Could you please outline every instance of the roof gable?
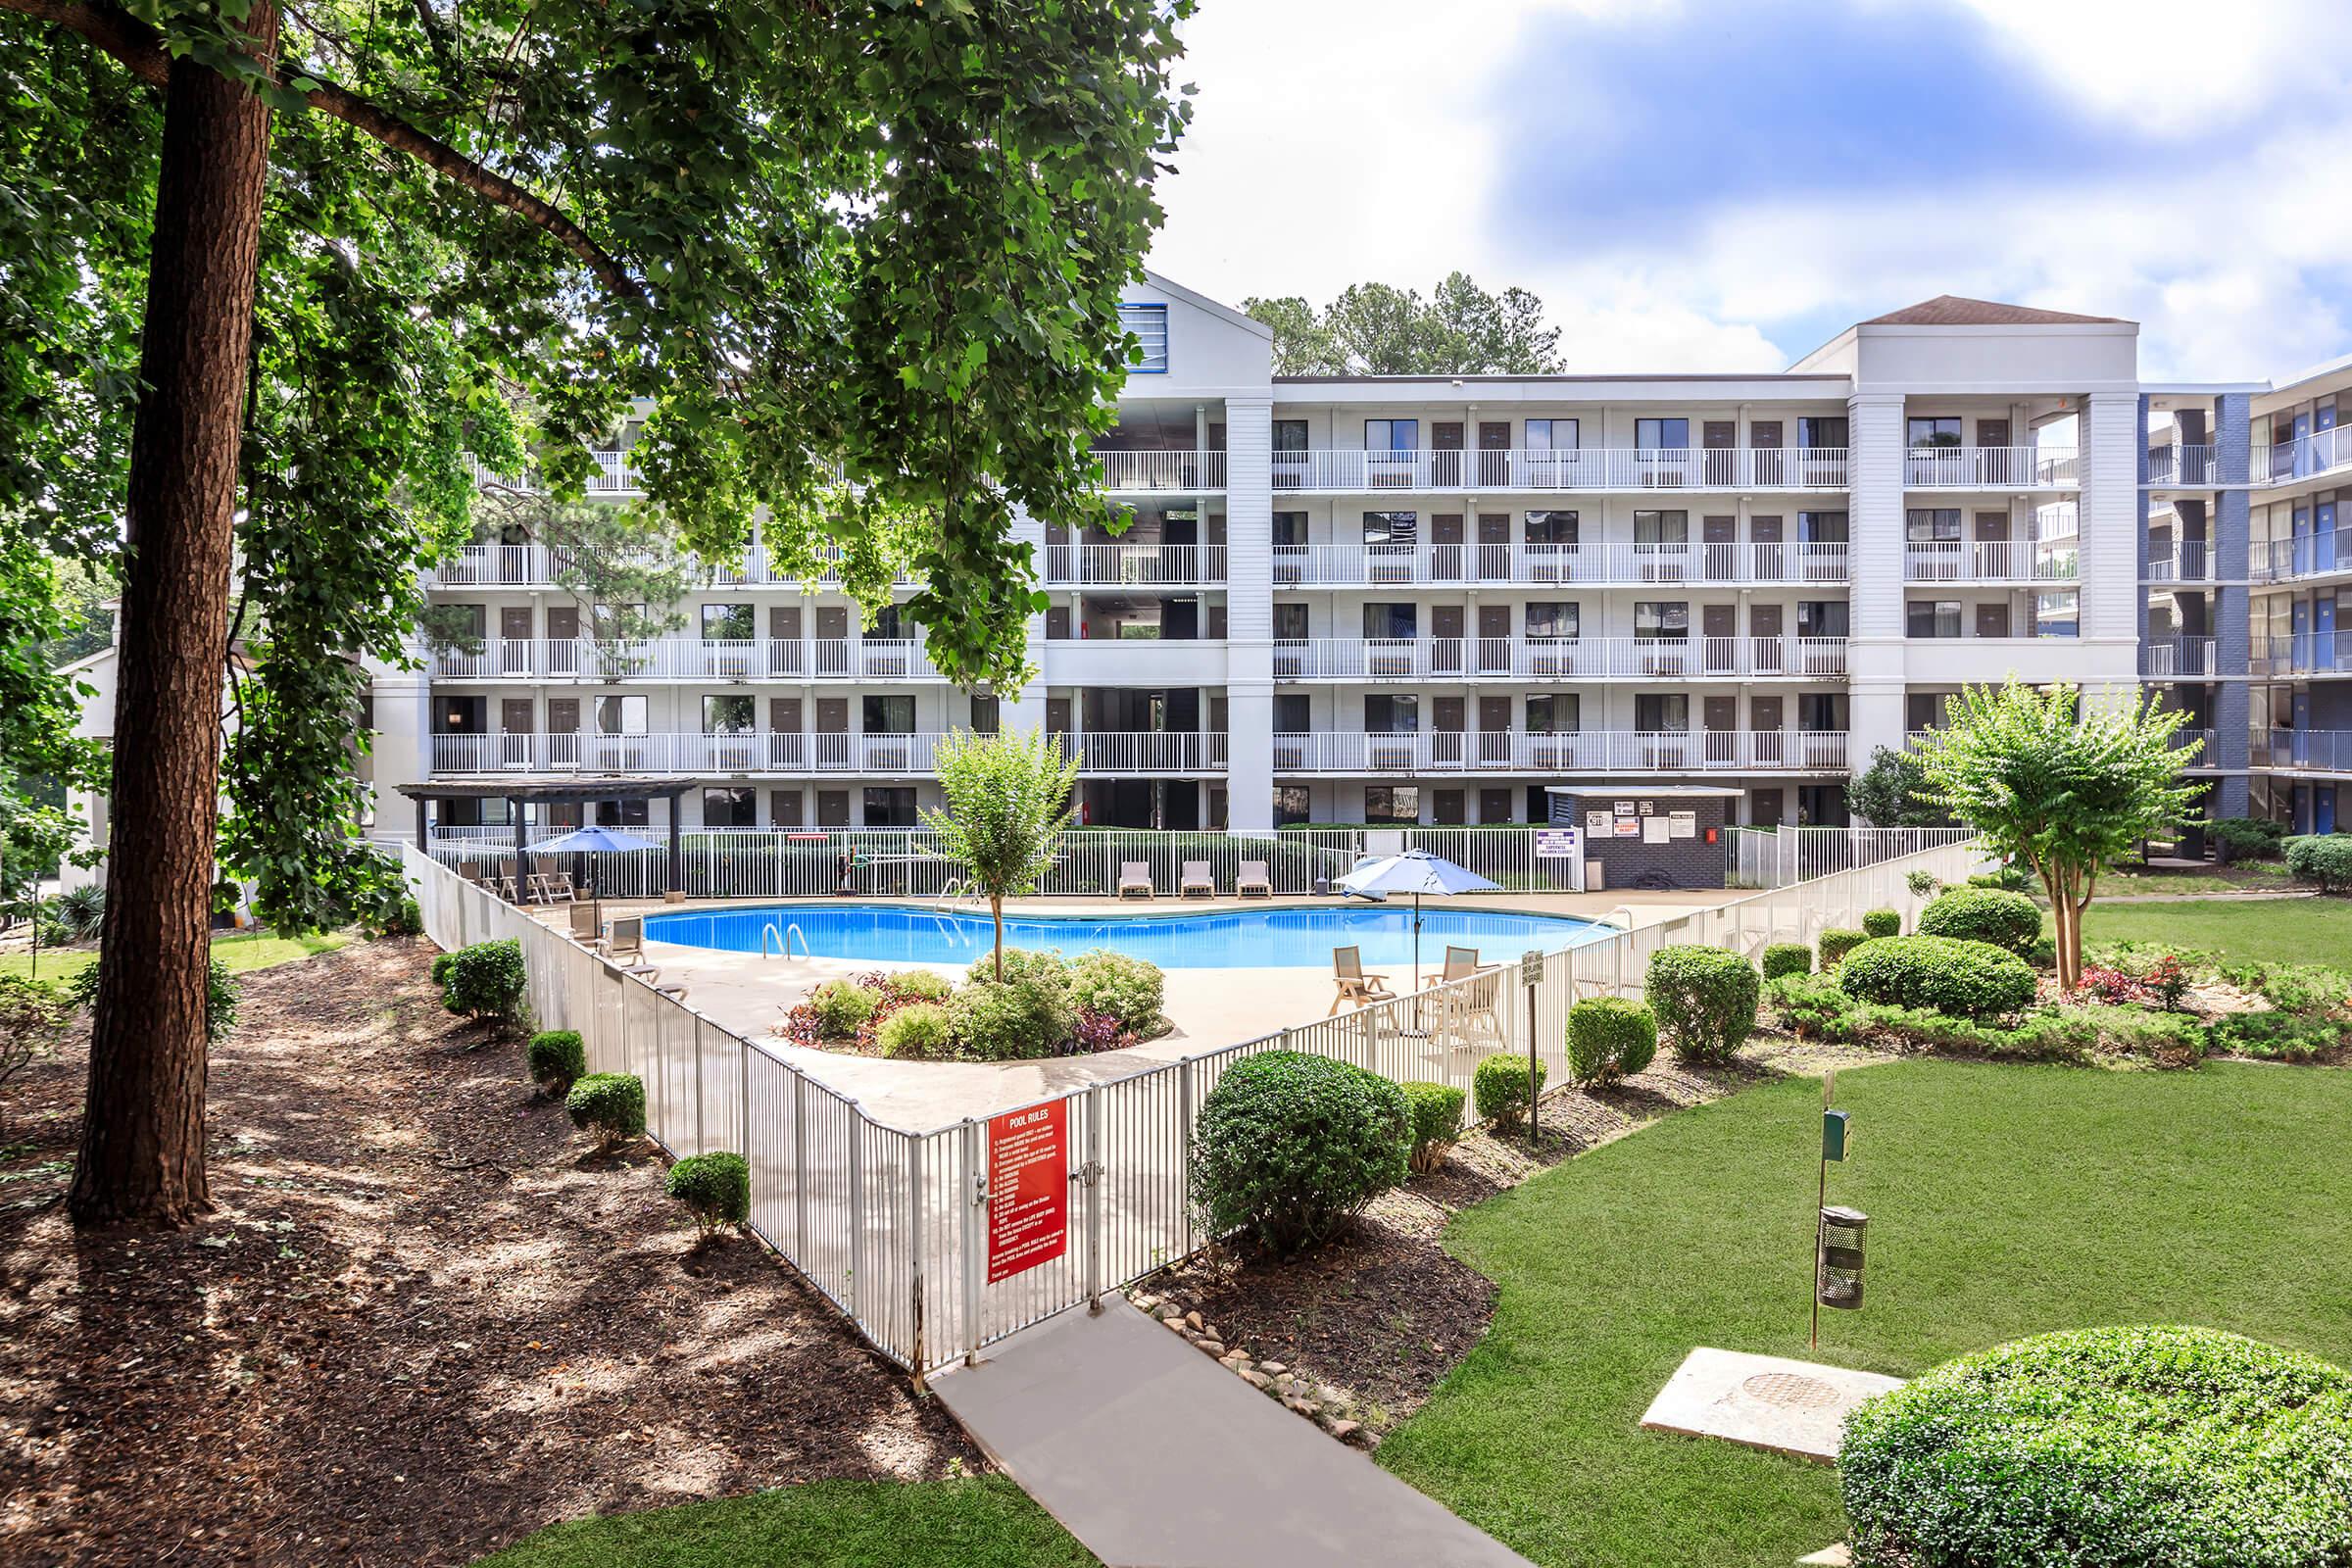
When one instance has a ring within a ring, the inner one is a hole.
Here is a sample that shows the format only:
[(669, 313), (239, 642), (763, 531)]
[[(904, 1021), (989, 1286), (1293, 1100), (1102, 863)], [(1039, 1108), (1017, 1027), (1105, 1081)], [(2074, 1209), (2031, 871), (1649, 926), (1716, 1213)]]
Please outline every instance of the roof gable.
[(1978, 326), (2091, 324), (2135, 324), (2124, 318), (2065, 313), (1945, 294), (1862, 322), (1866, 325)]

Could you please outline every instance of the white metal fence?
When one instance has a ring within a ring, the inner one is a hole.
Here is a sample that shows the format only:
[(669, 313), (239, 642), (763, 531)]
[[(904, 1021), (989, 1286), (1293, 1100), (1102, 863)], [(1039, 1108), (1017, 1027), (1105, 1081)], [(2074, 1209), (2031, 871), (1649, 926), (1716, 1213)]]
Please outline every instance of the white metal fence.
[(1726, 828), (1726, 887), (1771, 890), (1872, 865), (1966, 841), (1972, 836), (1967, 829), (1835, 827), (1732, 828)]

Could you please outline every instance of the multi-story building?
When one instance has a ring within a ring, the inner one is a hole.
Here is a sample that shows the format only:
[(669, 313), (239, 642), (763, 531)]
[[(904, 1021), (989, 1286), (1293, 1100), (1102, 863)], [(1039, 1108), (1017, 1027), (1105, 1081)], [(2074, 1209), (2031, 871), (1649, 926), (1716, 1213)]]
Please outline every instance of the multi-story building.
[[(683, 632), (627, 648), (603, 640), (531, 538), (483, 542), (438, 570), (430, 597), (475, 625), (481, 651), (418, 649), (419, 668), (376, 672), (370, 709), (383, 836), (409, 833), (416, 814), (392, 790), (427, 785), (425, 814), (445, 828), (509, 822), (488, 784), (530, 778), (653, 776), (691, 783), (676, 807), (686, 825), (810, 829), (910, 825), (935, 797), (932, 747), (952, 729), (1042, 726), (1077, 751), (1084, 819), (1097, 826), (1263, 828), (1296, 821), (1482, 823), (1544, 820), (1553, 786), (1717, 788), (1737, 823), (1842, 823), (1847, 776), (1939, 719), (1943, 699), (1967, 683), (2070, 680), (2103, 703), (2154, 686), (2191, 714), (2217, 815), (2268, 813), (2326, 830), (2352, 759), (2352, 620), (2337, 631), (2352, 551), (2337, 549), (2335, 482), (2351, 482), (2352, 359), (2284, 385), (2143, 386), (2133, 322), (1943, 297), (1855, 325), (1779, 375), (1275, 377), (1265, 326), (1154, 274), (1120, 313), (1145, 349), (1101, 450), (1104, 486), (1135, 519), (1119, 536), (1024, 526), (1052, 606), (1029, 624), (1035, 679), (1019, 692), (967, 693), (935, 673), (914, 624), (892, 612), (867, 624), (836, 589), (773, 577), (757, 547), (689, 597)], [(625, 499), (635, 480), (624, 449), (602, 455), (601, 494)], [(599, 807), (602, 820), (662, 824), (662, 808), (637, 799)], [(557, 826), (581, 807), (532, 806)]]

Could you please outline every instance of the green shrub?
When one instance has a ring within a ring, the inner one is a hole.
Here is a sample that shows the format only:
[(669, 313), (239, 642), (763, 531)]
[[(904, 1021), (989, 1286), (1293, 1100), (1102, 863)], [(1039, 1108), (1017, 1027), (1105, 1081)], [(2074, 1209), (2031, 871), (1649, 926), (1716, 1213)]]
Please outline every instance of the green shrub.
[(528, 979), (518, 941), (511, 940), (476, 943), (447, 955), (448, 962), (442, 973), (444, 1005), (454, 1013), (507, 1025), (520, 1020), (525, 1010)]
[(1914, 896), (1924, 899), (1931, 899), (1944, 888), (1945, 884), (1933, 873), (1922, 869), (1916, 869), (1906, 874), (1906, 886)]
[(707, 1241), (728, 1226), (743, 1226), (750, 1218), (750, 1171), (745, 1155), (729, 1152), (716, 1151), (677, 1160), (668, 1170), (663, 1184), (668, 1195), (686, 1204), (695, 1216), (700, 1238)]
[(1579, 1085), (1592, 1085), (1641, 1072), (1654, 1059), (1658, 1032), (1655, 1018), (1644, 1004), (1620, 998), (1591, 998), (1575, 1003), (1568, 1011), (1566, 1054), (1571, 1077)]
[(1857, 1000), (1932, 1010), (1955, 1016), (1982, 1019), (2015, 1013), (2033, 1004), (2036, 983), (2034, 971), (2014, 954), (1985, 943), (1936, 936), (1878, 938), (1850, 954), (1837, 976), (1839, 987)]
[(1703, 1064), (1727, 1063), (1755, 1028), (1760, 995), (1760, 976), (1742, 957), (1725, 950), (1693, 945), (1673, 945), (1652, 954), (1646, 971), (1644, 998), (1656, 1020), (1661, 1041), (1686, 1061)]
[(2323, 894), (2352, 890), (2352, 834), (2334, 833), (2291, 838), (2284, 841), (2285, 861), (2289, 872), (2299, 881), (2316, 883)]
[(587, 1072), (583, 1039), (576, 1030), (541, 1031), (533, 1035), (527, 1044), (527, 1062), (531, 1079), (557, 1095), (566, 1094), (573, 1083)]
[(431, 961), (429, 974), (433, 985), (446, 987), (448, 976), (455, 959), (455, 954), (444, 952), (435, 955)]
[(1826, 972), (1838, 966), (1853, 949), (1872, 939), (1866, 931), (1850, 928), (1824, 928), (1819, 937), (1820, 968)]
[(2042, 916), (2038, 906), (2023, 894), (1991, 889), (1967, 888), (1947, 891), (1927, 906), (1919, 919), (1915, 934), (1987, 943), (2028, 959), (2042, 932)]
[(1439, 1170), (1460, 1134), (1465, 1097), (1463, 1090), (1436, 1083), (1412, 1082), (1400, 1086), (1404, 1094), (1410, 1122), (1410, 1167), (1414, 1172), (1429, 1173)]
[(1847, 1419), (1838, 1466), (1858, 1568), (1903, 1568), (1927, 1564), (2067, 1564), (2092, 1568), (2318, 1568), (2352, 1558), (2352, 1374), (2311, 1356), (2205, 1328), (2101, 1327), (2027, 1339), (1956, 1359), (1858, 1407)]
[(2025, 867), (2017, 865), (2004, 865), (1995, 872), (1971, 875), (1967, 880), (1967, 886), (1972, 889), (2016, 892), (2025, 892), (2033, 885), (2034, 877)]
[(2217, 819), (2207, 824), (2207, 831), (2230, 859), (2250, 858), (2256, 859), (2275, 858), (2281, 853), (2281, 843), (2287, 832), (2287, 824), (2267, 818), (2230, 817)]
[(1065, 986), (1049, 974), (1033, 972), (1002, 984), (981, 980), (957, 989), (948, 1004), (958, 1054), (976, 1059), (993, 1060), (1038, 1058), (1063, 1051), (1076, 1029), (1076, 1011)]
[(1276, 1051), (1244, 1058), (1227, 1069), (1199, 1111), (1190, 1163), (1191, 1187), (1205, 1228), (1212, 1237), (1240, 1233), (1285, 1254), (1327, 1241), (1377, 1195), (1400, 1184), (1407, 1176), (1412, 1126), (1403, 1088), (1365, 1069), (1320, 1054)]
[(817, 1020), (819, 1039), (841, 1041), (855, 1039), (862, 1026), (872, 1019), (880, 1002), (878, 992), (846, 979), (835, 979), (823, 983), (811, 992), (808, 999)]
[[(1024, 979), (1036, 979), (1067, 987), (1070, 968), (1056, 952), (1039, 950), (1006, 949), (1004, 955), (1004, 982), (1010, 983)], [(967, 981), (994, 983), (996, 979), (992, 956), (984, 955), (970, 965), (967, 971)]]
[(1116, 1019), (1123, 1030), (1140, 1036), (1152, 1032), (1158, 1025), (1164, 999), (1164, 976), (1155, 964), (1107, 950), (1095, 950), (1080, 956), (1068, 969), (1070, 997), (1078, 1006)]
[(1473, 1071), (1473, 1097), (1478, 1117), (1493, 1124), (1497, 1135), (1519, 1130), (1532, 1102), (1541, 1097), (1547, 1070), (1540, 1059), (1533, 1063), (1531, 1095), (1530, 1061), (1524, 1057), (1502, 1053), (1482, 1058)]
[(1762, 976), (1766, 981), (1788, 976), (1810, 975), (1814, 968), (1813, 951), (1803, 943), (1776, 943), (1767, 946), (1761, 955)]
[(2226, 1014), (2214, 1020), (2207, 1031), (2210, 1048), (2260, 1059), (2309, 1061), (2352, 1047), (2352, 1026), (2324, 1017), (2306, 1016), (2278, 1009)]
[(53, 920), (53, 928), (65, 943), (84, 943), (97, 941), (102, 933), (106, 895), (103, 885), (91, 883), (79, 886), (61, 894), (46, 906)]
[(2226, 967), (2224, 977), (2241, 989), (2257, 993), (2275, 1008), (2303, 1016), (2339, 1015), (2352, 1019), (2352, 973), (2328, 965), (2259, 962)]
[[(232, 1035), (237, 1022), (241, 1000), (240, 984), (218, 956), (208, 958), (205, 1020), (207, 1044), (217, 1044)], [(103, 959), (86, 964), (65, 983), (68, 996), (78, 1005), (94, 1011)]]
[(1875, 938), (1896, 936), (1901, 934), (1902, 917), (1898, 910), (1889, 907), (1866, 911), (1862, 920), (1862, 928), (1868, 937)]
[(890, 977), (890, 985), (895, 996), (904, 999), (935, 1003), (945, 1002), (953, 992), (953, 983), (946, 977), (933, 970), (919, 968), (893, 973)]
[(576, 1080), (565, 1097), (565, 1106), (576, 1128), (593, 1129), (599, 1136), (599, 1148), (605, 1151), (643, 1135), (646, 1127), (644, 1087), (640, 1078), (632, 1074), (591, 1073)]
[(947, 1054), (953, 1046), (954, 1029), (949, 1008), (935, 1002), (914, 1002), (898, 1008), (885, 1017), (877, 1028), (876, 1040), (884, 1054), (893, 1057), (933, 1057)]
[(2026, 956), (2029, 963), (2037, 970), (2051, 970), (2056, 968), (2056, 950), (2054, 937), (2045, 935), (2037, 938)]
[(385, 904), (363, 923), (370, 937), (383, 938), (420, 935), (423, 929), (420, 909), (415, 897), (403, 896)]
[(1806, 1040), (1846, 1041), (1855, 1038), (1862, 1029), (1862, 1007), (1837, 986), (1835, 976), (1789, 975), (1774, 979), (1764, 986), (1765, 1004), (1776, 1025)]

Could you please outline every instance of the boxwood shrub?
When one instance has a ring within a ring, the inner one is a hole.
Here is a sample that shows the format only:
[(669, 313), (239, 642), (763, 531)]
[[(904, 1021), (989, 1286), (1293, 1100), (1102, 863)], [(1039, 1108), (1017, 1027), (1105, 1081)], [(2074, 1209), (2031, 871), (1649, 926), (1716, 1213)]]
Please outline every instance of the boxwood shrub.
[(2284, 841), (2285, 861), (2289, 872), (2298, 880), (2317, 884), (2322, 893), (2352, 891), (2352, 834), (2332, 833), (2292, 838)]
[(1809, 975), (1813, 969), (1813, 951), (1804, 943), (1775, 943), (1766, 947), (1762, 955), (1762, 978), (1767, 981), (1786, 977)]
[(435, 965), (442, 978), (444, 1005), (452, 1012), (504, 1024), (520, 1020), (526, 1007), (527, 976), (518, 941), (509, 939), (472, 944), (446, 956), (448, 963)]
[(1463, 1090), (1427, 1081), (1401, 1084), (1410, 1119), (1410, 1167), (1414, 1172), (1429, 1173), (1438, 1170), (1460, 1135), (1465, 1097)]
[(898, 998), (937, 1003), (945, 1001), (953, 992), (953, 983), (946, 977), (933, 970), (919, 968), (892, 973), (889, 978), (892, 991)]
[(1593, 1085), (1642, 1071), (1655, 1058), (1658, 1026), (1647, 1005), (1620, 998), (1591, 998), (1575, 1003), (1568, 1012), (1566, 1055), (1572, 1079), (1580, 1085)]
[(1973, 887), (1946, 891), (1924, 907), (1915, 934), (1987, 943), (2029, 959), (2041, 934), (2042, 916), (2038, 906), (2022, 893)]
[(1164, 977), (1156, 964), (1107, 950), (1095, 950), (1082, 955), (1068, 969), (1070, 997), (1081, 1008), (1116, 1019), (1121, 1028), (1138, 1036), (1152, 1033), (1158, 1025), (1164, 998)]
[(2281, 843), (2287, 833), (2286, 824), (2268, 818), (2227, 817), (2214, 820), (2207, 825), (2208, 832), (2230, 858), (2276, 858), (2281, 852)]
[(636, 1075), (615, 1073), (592, 1073), (578, 1079), (566, 1094), (565, 1106), (575, 1126), (598, 1133), (600, 1149), (608, 1150), (643, 1135), (646, 1127), (644, 1087)]
[(1862, 1405), (1847, 1419), (1838, 1469), (1858, 1568), (1906, 1568), (1922, 1564), (2069, 1564), (2096, 1568), (2311, 1568), (2352, 1560), (2352, 1373), (2316, 1358), (2214, 1330), (2182, 1327), (2101, 1327), (2026, 1339), (1954, 1360)]
[(1497, 1134), (1519, 1130), (1532, 1101), (1541, 1097), (1547, 1070), (1540, 1059), (1533, 1063), (1532, 1094), (1530, 1064), (1524, 1056), (1503, 1054), (1486, 1056), (1477, 1063), (1473, 1073), (1473, 1097), (1478, 1117), (1493, 1123)]
[(577, 1031), (553, 1030), (535, 1033), (527, 1044), (527, 1065), (532, 1080), (557, 1096), (565, 1095), (575, 1081), (586, 1073), (586, 1061), (582, 1037)]
[(1901, 913), (1894, 908), (1881, 908), (1866, 911), (1862, 919), (1862, 928), (1866, 935), (1873, 938), (1901, 935)]
[[(1023, 979), (1034, 979), (1066, 987), (1069, 981), (1069, 967), (1056, 952), (1008, 948), (1003, 955), (1004, 983), (1010, 983)], [(967, 968), (967, 980), (973, 983), (996, 982), (993, 954), (984, 954)]]
[(1985, 1019), (2019, 1012), (2034, 1003), (2035, 974), (2021, 957), (1986, 943), (1933, 936), (1877, 938), (1851, 953), (1838, 971), (1838, 984), (1846, 994), (1860, 1001), (1925, 1009), (1969, 1019)]
[(1657, 1023), (1660, 1039), (1688, 1063), (1718, 1064), (1729, 1061), (1756, 1027), (1760, 991), (1759, 973), (1742, 957), (1726, 950), (1696, 945), (1671, 945), (1652, 954), (1646, 972), (1644, 998)]
[(1321, 1243), (1337, 1235), (1367, 1202), (1407, 1178), (1412, 1127), (1405, 1092), (1399, 1085), (1348, 1062), (1310, 1054), (1275, 1051), (1245, 1058), (1227, 1069), (1199, 1110), (1190, 1164), (1191, 1187), (1204, 1226), (1214, 1237), (1240, 1233), (1284, 1255)]
[[(1037, 1058), (1063, 1053), (1075, 1035), (1077, 1015), (1065, 983), (1058, 976), (1033, 971), (1001, 984), (981, 980), (958, 989), (947, 1004), (958, 1053), (975, 1059), (996, 1060)], [(1008, 953), (1007, 975), (1013, 973)]]
[(1820, 967), (1825, 971), (1836, 968), (1853, 949), (1872, 939), (1866, 931), (1850, 928), (1824, 928), (1819, 937)]
[(683, 1202), (694, 1215), (701, 1240), (710, 1240), (726, 1227), (746, 1225), (750, 1212), (749, 1166), (744, 1155), (730, 1152), (716, 1151), (676, 1160), (665, 1176), (664, 1185), (667, 1194)]
[(859, 1029), (872, 1018), (880, 1003), (878, 993), (848, 979), (834, 979), (821, 984), (810, 993), (808, 1000), (815, 1013), (820, 1039), (838, 1041), (855, 1039)]
[(885, 1055), (893, 1057), (935, 1057), (950, 1054), (954, 1033), (950, 1009), (935, 1002), (913, 1002), (892, 1011), (876, 1028), (876, 1042)]

